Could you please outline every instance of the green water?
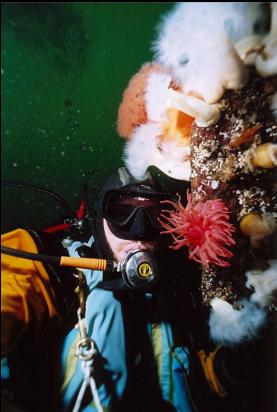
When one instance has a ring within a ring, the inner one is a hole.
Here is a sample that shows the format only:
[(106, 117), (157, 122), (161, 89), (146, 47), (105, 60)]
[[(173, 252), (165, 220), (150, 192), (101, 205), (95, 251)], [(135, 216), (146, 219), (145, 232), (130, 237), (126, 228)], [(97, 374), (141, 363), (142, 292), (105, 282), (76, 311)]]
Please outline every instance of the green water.
[[(2, 179), (17, 180), (48, 188), (62, 195), (73, 207), (77, 208), (82, 183), (86, 182), (89, 186), (92, 203), (100, 186), (115, 168), (123, 165), (122, 158), (123, 139), (118, 136), (116, 129), (117, 112), (123, 93), (131, 76), (137, 72), (143, 63), (152, 60), (151, 43), (155, 39), (156, 28), (161, 16), (172, 7), (172, 3), (2, 3), (2, 49), (1, 77), (2, 83), (1, 135), (2, 139)], [(61, 211), (57, 203), (46, 196), (25, 190), (2, 187), (2, 203), (1, 224), (3, 232), (18, 226), (44, 226), (58, 218)]]

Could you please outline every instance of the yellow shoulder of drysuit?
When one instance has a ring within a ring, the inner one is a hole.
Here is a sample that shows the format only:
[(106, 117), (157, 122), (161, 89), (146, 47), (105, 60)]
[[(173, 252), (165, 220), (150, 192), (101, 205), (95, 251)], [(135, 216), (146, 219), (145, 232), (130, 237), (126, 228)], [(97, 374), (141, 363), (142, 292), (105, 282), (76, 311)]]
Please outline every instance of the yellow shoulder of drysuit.
[[(1, 356), (5, 356), (13, 350), (21, 336), (27, 331), (35, 338), (44, 333), (50, 321), (54, 318), (58, 318), (58, 313), (55, 306), (55, 298), (53, 290), (50, 283), (49, 277), (42, 263), (3, 254), (1, 254)], [(38, 252), (36, 245), (30, 234), (26, 230), (18, 229), (1, 236), (1, 244), (10, 247), (34, 253)]]

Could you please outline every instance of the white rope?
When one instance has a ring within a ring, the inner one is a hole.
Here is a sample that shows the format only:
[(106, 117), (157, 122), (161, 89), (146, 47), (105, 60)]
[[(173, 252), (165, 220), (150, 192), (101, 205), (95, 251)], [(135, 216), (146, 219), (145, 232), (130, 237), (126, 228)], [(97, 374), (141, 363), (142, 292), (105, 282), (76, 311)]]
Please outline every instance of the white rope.
[(90, 380), (90, 384), (91, 390), (93, 397), (93, 398), (97, 412), (103, 412), (103, 410), (99, 396), (96, 385), (94, 378), (91, 375)]
[(88, 382), (87, 382), (85, 378), (80, 389), (75, 405), (72, 412), (79, 412), (80, 410), (81, 405), (84, 395)]
[(85, 392), (88, 386), (90, 387), (93, 399), (97, 412), (104, 412), (99, 396), (96, 385), (95, 381), (92, 375), (93, 369), (93, 358), (97, 352), (93, 341), (87, 334), (85, 322), (85, 319), (81, 317), (81, 312), (80, 307), (77, 312), (78, 320), (78, 325), (81, 339), (77, 342), (76, 347), (76, 356), (78, 356), (81, 361), (81, 367), (84, 374), (84, 379), (79, 391), (74, 407), (72, 412), (79, 412), (81, 407)]
[(79, 412), (80, 410), (81, 405), (87, 386), (91, 386), (90, 387), (95, 405), (97, 412), (104, 412), (103, 408), (101, 404), (100, 400), (95, 381), (92, 375), (92, 360), (88, 361), (82, 361), (82, 362), (81, 366), (84, 373), (84, 380), (82, 384), (75, 404), (74, 408), (72, 412)]

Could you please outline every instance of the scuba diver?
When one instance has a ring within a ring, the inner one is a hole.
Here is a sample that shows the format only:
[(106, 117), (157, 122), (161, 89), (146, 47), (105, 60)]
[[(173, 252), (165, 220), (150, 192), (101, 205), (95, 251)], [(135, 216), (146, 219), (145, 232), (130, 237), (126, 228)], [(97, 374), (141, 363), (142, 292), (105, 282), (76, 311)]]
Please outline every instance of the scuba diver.
[[(74, 222), (71, 229), (58, 235), (26, 229), (18, 229), (2, 236), (2, 263), (1, 348), (2, 394), (6, 405), (19, 405), (22, 411), (69, 411), (78, 412), (113, 411), (128, 412), (166, 411), (190, 412), (249, 411), (248, 382), (253, 371), (250, 366), (253, 349), (230, 350), (214, 347), (208, 338), (206, 310), (201, 306), (199, 293), (200, 271), (197, 265), (187, 259), (183, 252), (170, 250), (167, 237), (160, 235), (159, 214), (168, 206), (169, 194), (164, 192), (149, 172), (143, 181), (137, 182), (123, 166), (115, 172), (102, 187), (97, 201), (95, 216)], [(82, 226), (83, 221), (89, 221), (90, 225)]]

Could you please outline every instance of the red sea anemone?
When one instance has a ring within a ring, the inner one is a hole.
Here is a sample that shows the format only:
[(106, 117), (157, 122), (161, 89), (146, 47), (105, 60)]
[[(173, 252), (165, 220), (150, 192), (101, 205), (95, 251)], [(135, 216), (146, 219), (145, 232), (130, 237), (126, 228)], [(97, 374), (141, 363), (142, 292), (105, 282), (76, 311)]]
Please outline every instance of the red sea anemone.
[(171, 247), (176, 250), (184, 246), (188, 246), (189, 250), (189, 258), (201, 263), (206, 269), (211, 263), (219, 266), (226, 267), (230, 265), (225, 259), (233, 256), (232, 252), (228, 250), (225, 246), (230, 246), (236, 244), (231, 234), (235, 231), (235, 227), (229, 223), (229, 213), (228, 209), (220, 199), (210, 200), (198, 203), (193, 207), (192, 202), (191, 195), (188, 191), (187, 196), (188, 203), (185, 208), (181, 203), (180, 197), (178, 194), (178, 203), (168, 201), (162, 202), (172, 205), (174, 210), (163, 210), (159, 220), (161, 224), (166, 230), (161, 232), (163, 234), (171, 234), (174, 240)]

